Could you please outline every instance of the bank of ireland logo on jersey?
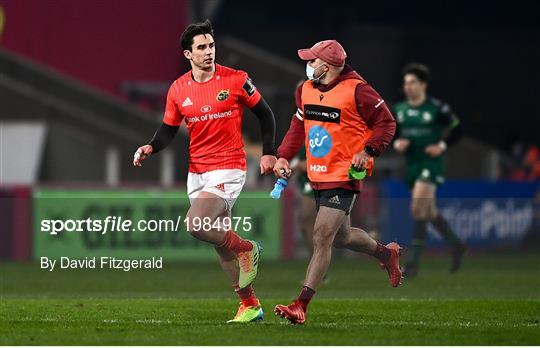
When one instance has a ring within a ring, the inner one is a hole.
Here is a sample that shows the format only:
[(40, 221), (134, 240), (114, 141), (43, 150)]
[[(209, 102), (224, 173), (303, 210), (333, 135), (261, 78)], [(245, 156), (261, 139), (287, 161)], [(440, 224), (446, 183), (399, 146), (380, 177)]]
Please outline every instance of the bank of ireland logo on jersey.
[(316, 158), (321, 158), (327, 155), (330, 151), (332, 147), (332, 138), (329, 132), (324, 128), (320, 126), (314, 126), (309, 129), (308, 134), (309, 150), (312, 156)]

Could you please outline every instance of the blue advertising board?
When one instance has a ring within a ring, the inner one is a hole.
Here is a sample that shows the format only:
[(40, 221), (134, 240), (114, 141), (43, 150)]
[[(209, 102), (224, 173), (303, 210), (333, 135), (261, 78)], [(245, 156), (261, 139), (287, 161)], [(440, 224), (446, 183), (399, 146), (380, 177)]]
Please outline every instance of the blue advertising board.
[[(527, 233), (540, 233), (534, 223), (535, 211), (538, 211), (538, 198), (534, 201), (540, 189), (540, 182), (480, 181), (471, 181), (453, 180), (446, 183), (437, 190), (437, 206), (439, 211), (448, 221), (458, 236), (464, 240), (472, 248), (487, 248), (518, 247)], [(395, 240), (406, 246), (410, 245), (412, 229), (412, 219), (410, 213), (410, 192), (402, 181), (394, 180), (385, 180), (381, 185), (382, 201), (381, 229), (383, 240), (388, 241)], [(445, 244), (437, 232), (430, 226), (428, 230), (428, 247), (439, 247)]]

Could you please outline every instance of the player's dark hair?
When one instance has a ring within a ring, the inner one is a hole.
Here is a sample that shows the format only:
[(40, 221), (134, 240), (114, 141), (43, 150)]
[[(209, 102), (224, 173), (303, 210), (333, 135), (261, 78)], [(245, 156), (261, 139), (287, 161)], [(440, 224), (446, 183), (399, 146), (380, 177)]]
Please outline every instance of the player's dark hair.
[(193, 43), (193, 38), (198, 35), (202, 35), (209, 34), (214, 38), (214, 33), (211, 21), (207, 19), (203, 22), (201, 22), (190, 24), (181, 35), (180, 44), (183, 50), (187, 50), (191, 51)]
[(402, 74), (404, 76), (408, 74), (410, 74), (415, 75), (418, 79), (419, 80), (423, 82), (428, 82), (430, 77), (430, 71), (426, 64), (418, 63), (411, 63), (406, 65), (403, 69)]

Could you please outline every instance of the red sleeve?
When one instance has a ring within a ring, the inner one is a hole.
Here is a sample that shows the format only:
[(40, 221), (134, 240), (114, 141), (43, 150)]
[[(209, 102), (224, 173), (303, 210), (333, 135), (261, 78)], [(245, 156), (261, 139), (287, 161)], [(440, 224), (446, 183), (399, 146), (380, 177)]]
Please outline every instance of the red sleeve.
[(370, 146), (374, 150), (377, 155), (384, 151), (393, 139), (396, 128), (396, 124), (395, 120), (383, 99), (370, 85), (365, 84), (363, 85), (358, 85), (356, 89), (356, 100), (358, 111), (362, 117), (363, 117), (369, 128), (373, 130), (371, 138), (367, 141), (366, 146)]
[(260, 101), (261, 95), (246, 72), (241, 72), (241, 77), (240, 79), (241, 83), (239, 100), (242, 104), (251, 109)]
[(165, 111), (163, 119), (163, 123), (164, 123), (170, 126), (180, 126), (183, 119), (183, 115), (181, 114), (175, 101), (177, 93), (176, 86), (176, 80), (170, 87), (168, 91), (166, 103)]
[(289, 161), (296, 156), (305, 141), (305, 134), (303, 118), (303, 110), (301, 100), (301, 92), (302, 86), (299, 86), (296, 92), (295, 98), (297, 109), (295, 113), (292, 118), (289, 130), (287, 132), (281, 144), (278, 149), (277, 153), (279, 158), (283, 157)]

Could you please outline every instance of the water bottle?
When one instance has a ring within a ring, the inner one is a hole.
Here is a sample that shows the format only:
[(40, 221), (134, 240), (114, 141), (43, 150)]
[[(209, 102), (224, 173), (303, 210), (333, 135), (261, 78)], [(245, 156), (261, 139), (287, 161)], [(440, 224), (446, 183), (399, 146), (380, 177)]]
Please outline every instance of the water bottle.
[(366, 177), (367, 173), (367, 170), (365, 169), (360, 171), (354, 168), (355, 167), (351, 165), (350, 170), (349, 168), (348, 175), (349, 179), (358, 180), (362, 180)]
[(270, 196), (274, 199), (279, 199), (281, 195), (281, 192), (284, 190), (288, 183), (288, 180), (281, 178), (279, 178), (276, 182), (273, 189), (270, 193)]

